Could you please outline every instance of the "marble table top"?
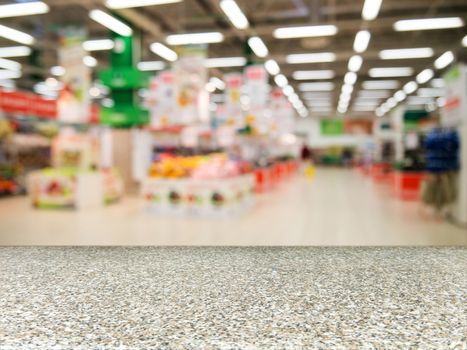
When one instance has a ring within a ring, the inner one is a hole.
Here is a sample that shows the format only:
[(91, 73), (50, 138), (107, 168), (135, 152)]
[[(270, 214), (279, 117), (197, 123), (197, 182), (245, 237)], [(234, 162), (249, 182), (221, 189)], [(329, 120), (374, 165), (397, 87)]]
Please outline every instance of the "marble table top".
[(330, 248), (324, 247), (224, 247), (0, 247), (0, 349), (306, 349), (466, 349), (467, 342), (467, 248), (355, 247)]

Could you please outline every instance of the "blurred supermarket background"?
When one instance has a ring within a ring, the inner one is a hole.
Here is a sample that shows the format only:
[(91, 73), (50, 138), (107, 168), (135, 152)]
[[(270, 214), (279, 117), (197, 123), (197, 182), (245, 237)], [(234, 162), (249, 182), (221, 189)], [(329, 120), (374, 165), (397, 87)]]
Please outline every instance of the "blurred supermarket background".
[(10, 1), (0, 1), (0, 245), (36, 244), (181, 245), (467, 245), (467, 59), (466, 0), (427, 1), (423, 0), (219, 0), (82, 0)]

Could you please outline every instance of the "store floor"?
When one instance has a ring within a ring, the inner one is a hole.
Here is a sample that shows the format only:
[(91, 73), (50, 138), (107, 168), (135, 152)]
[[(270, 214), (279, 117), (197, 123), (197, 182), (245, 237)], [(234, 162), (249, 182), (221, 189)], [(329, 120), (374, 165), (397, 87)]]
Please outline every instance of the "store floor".
[(140, 198), (125, 198), (122, 202), (98, 211), (85, 212), (34, 210), (26, 197), (0, 200), (0, 245), (330, 245), (467, 245), (467, 230), (456, 227), (428, 214), (419, 203), (405, 202), (393, 197), (387, 186), (375, 184), (370, 180), (350, 170), (330, 169), (318, 169), (312, 181), (299, 175), (274, 191), (258, 196), (258, 203), (253, 211), (238, 217), (209, 219), (172, 217), (158, 217), (144, 212)]
[(467, 342), (466, 296), (467, 284), (467, 249), (460, 247), (396, 247), (165, 247), (0, 247), (0, 349), (119, 349), (123, 350), (144, 349), (290, 349), (465, 349)]

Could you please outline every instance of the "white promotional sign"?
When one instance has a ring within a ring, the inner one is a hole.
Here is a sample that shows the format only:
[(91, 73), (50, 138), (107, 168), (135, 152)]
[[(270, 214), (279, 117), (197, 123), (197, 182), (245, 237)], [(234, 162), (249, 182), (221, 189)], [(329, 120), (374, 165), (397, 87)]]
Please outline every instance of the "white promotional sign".
[(165, 71), (158, 74), (156, 77), (152, 79), (149, 92), (146, 100), (146, 104), (150, 112), (151, 127), (156, 128), (161, 128), (178, 124), (176, 109), (175, 96), (175, 81), (173, 72), (169, 71)]
[(90, 101), (88, 92), (90, 87), (91, 73), (89, 68), (83, 62), (83, 58), (88, 54), (82, 47), (82, 40), (77, 39), (69, 40), (65, 38), (63, 46), (59, 50), (59, 61), (61, 66), (65, 68), (65, 72), (61, 79), (63, 84), (63, 88), (59, 95), (58, 104), (58, 119), (63, 122), (72, 123), (84, 123), (88, 121), (90, 114)]
[(446, 127), (456, 127), (462, 125), (465, 121), (467, 117), (467, 68), (463, 65), (459, 64), (451, 69), (443, 76), (446, 85), (445, 90), (445, 96), (446, 102), (442, 110), (441, 121), (442, 125)]
[(268, 116), (266, 111), (269, 92), (268, 78), (268, 74), (263, 65), (253, 65), (255, 66), (250, 66), (245, 69), (246, 85), (246, 91), (249, 98), (250, 107), (249, 108), (250, 112), (247, 118), (247, 123), (252, 126), (253, 126), (257, 133), (263, 134), (268, 131)]
[(243, 77), (241, 73), (231, 73), (224, 76), (224, 81), (226, 85), (225, 92), (225, 117), (226, 115), (225, 124), (230, 126), (234, 126), (235, 128), (240, 129), (245, 127), (245, 122), (243, 112), (241, 106), (241, 90), (243, 82)]

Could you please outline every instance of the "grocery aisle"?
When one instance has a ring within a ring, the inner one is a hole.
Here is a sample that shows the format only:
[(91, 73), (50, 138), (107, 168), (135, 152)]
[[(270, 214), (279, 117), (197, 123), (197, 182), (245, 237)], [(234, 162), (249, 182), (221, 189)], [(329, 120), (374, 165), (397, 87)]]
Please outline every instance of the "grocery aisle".
[(259, 196), (255, 210), (239, 217), (209, 219), (173, 217), (161, 218), (144, 212), (141, 198), (125, 198), (121, 204), (104, 208), (98, 211), (86, 212), (33, 210), (27, 198), (0, 199), (0, 245), (197, 245), (392, 245), (467, 245), (466, 231), (426, 215), (419, 203), (405, 202), (392, 197), (387, 187), (373, 182), (350, 170), (334, 169), (318, 169), (315, 177), (311, 180), (299, 176), (292, 180), (284, 182), (279, 189)]

